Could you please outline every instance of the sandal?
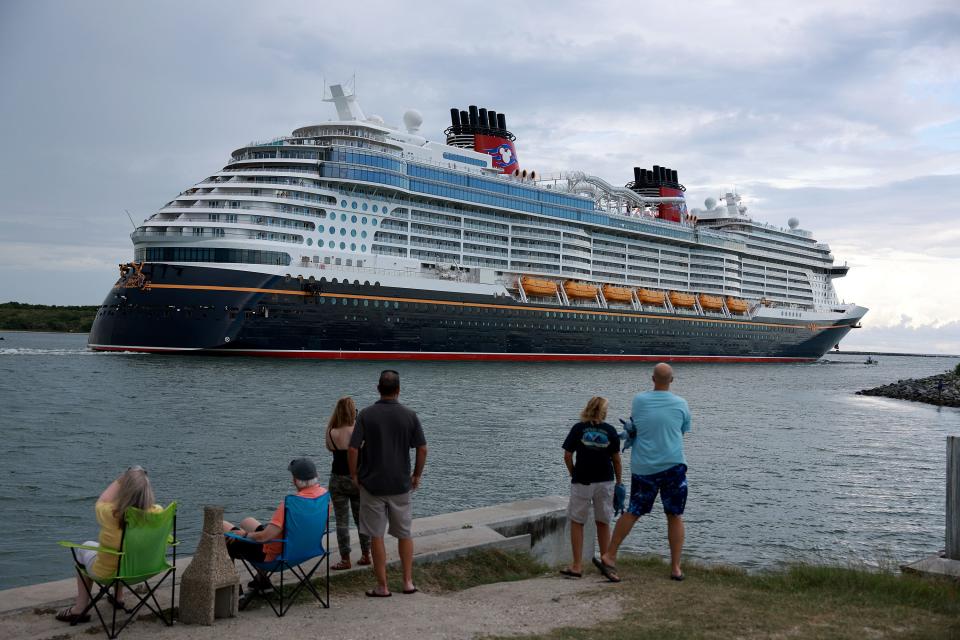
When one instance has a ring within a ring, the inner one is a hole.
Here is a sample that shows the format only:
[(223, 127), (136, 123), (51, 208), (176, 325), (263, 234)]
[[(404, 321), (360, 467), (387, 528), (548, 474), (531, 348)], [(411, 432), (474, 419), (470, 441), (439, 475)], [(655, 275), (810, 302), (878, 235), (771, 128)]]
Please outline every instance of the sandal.
[(335, 564), (330, 567), (331, 570), (336, 571), (346, 570), (352, 568), (352, 565), (350, 561), (343, 558), (341, 561)]
[(559, 571), (560, 575), (570, 578), (582, 578), (582, 573), (574, 571), (568, 568), (564, 568)]
[(616, 572), (616, 567), (608, 565), (598, 558), (593, 556), (592, 561), (593, 563), (604, 577), (610, 582), (619, 583), (621, 579)]
[(89, 614), (76, 614), (72, 612), (72, 606), (68, 606), (60, 611), (55, 616), (57, 620), (68, 623), (72, 626), (81, 623), (89, 622), (91, 618)]
[(108, 603), (113, 606), (114, 609), (124, 611), (126, 614), (131, 612), (126, 608), (123, 600), (117, 600), (112, 594), (108, 593), (106, 596)]
[(366, 597), (384, 598), (393, 596), (390, 592), (382, 593), (376, 589), (372, 589), (365, 592)]
[(357, 562), (358, 566), (367, 566), (371, 564), (372, 563), (369, 555), (365, 555)]

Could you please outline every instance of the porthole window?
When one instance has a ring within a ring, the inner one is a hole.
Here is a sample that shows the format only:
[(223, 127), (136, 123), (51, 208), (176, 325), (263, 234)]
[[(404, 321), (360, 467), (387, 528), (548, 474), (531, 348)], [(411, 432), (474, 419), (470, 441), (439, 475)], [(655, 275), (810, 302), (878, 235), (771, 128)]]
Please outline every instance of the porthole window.
[(346, 244), (345, 242), (341, 242), (340, 245), (339, 244), (341, 250), (343, 250), (346, 248)]
[(372, 219), (371, 222), (372, 225), (375, 226), (377, 225), (377, 219)]
[(307, 246), (312, 246), (313, 242), (313, 240), (309, 238), (308, 238), (306, 242)]
[(341, 200), (341, 204), (340, 202), (341, 207), (346, 207), (347, 205), (347, 201), (345, 200)]
[(368, 206), (367, 203), (363, 203), (361, 207), (361, 208), (363, 211), (367, 211), (368, 210)]
[(357, 231), (354, 229), (352, 229), (350, 233), (350, 234), (352, 237), (356, 237), (357, 235)]
[(335, 243), (332, 241), (331, 240), (328, 244), (328, 247), (331, 249), (335, 248)]
[(335, 227), (331, 226), (329, 228), (329, 233), (334, 234), (336, 231)]
[(364, 252), (367, 250), (365, 243), (364, 245), (361, 245), (361, 251)]
[(346, 228), (340, 228), (340, 235), (345, 236), (347, 231)]
[(357, 203), (356, 201), (353, 201), (351, 205), (352, 209), (357, 209), (358, 204)]
[(362, 217), (361, 222), (363, 225), (367, 224), (367, 219), (366, 217)]
[(331, 213), (330, 219), (335, 221), (336, 219), (337, 221), (337, 214), (335, 213)]
[(331, 298), (331, 303), (332, 305), (336, 305), (337, 303), (337, 299), (335, 298)]
[(361, 236), (362, 238), (366, 238), (367, 236), (367, 232), (365, 231), (361, 231)]
[(355, 243), (351, 243), (350, 247), (351, 251), (355, 251), (356, 249), (356, 245)]
[(354, 223), (358, 222), (357, 221), (357, 216), (355, 215), (354, 214), (351, 218), (351, 222)]
[(378, 204), (377, 206), (376, 204), (372, 206), (372, 210), (375, 214), (378, 210)]

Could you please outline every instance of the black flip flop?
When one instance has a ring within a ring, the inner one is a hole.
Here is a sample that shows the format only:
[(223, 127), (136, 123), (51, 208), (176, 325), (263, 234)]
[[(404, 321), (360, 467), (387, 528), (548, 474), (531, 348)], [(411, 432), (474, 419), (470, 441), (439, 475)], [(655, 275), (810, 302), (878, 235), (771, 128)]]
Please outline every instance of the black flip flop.
[(682, 573), (678, 575), (675, 575), (671, 574), (670, 579), (674, 581), (682, 581), (685, 579), (685, 575)]
[(593, 563), (604, 577), (609, 581), (615, 583), (619, 583), (621, 579), (616, 572), (616, 568), (606, 564), (596, 557), (592, 557), (592, 561)]
[(67, 622), (72, 626), (73, 625), (90, 622), (91, 618), (89, 614), (80, 615), (80, 614), (71, 613), (72, 607), (67, 607), (57, 613), (55, 617), (58, 621)]
[(380, 593), (375, 590), (376, 589), (366, 590), (365, 595), (368, 597), (380, 598), (391, 597), (393, 593)]
[(405, 589), (401, 592), (404, 594), (409, 595), (414, 594), (419, 592), (419, 591), (415, 586), (414, 588), (409, 590)]
[(566, 577), (573, 578), (582, 578), (582, 573), (572, 571), (568, 568), (565, 568), (559, 571), (560, 574)]

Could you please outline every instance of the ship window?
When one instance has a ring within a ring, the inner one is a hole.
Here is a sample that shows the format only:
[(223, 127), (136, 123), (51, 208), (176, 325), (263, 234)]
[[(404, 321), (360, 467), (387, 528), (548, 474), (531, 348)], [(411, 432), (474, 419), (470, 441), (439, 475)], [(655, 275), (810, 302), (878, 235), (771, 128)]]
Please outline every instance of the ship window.
[(358, 206), (356, 201), (353, 201), (351, 205), (352, 209), (356, 209), (357, 207)]
[(344, 305), (346, 305), (348, 304), (348, 300), (344, 298), (345, 299), (341, 299), (341, 303)]
[(337, 304), (337, 299), (335, 298), (330, 298), (332, 306)]
[(399, 308), (399, 303), (395, 301), (393, 304), (394, 308), (395, 309)]
[(308, 238), (306, 242), (307, 246), (312, 246), (313, 242), (313, 240), (309, 238)]
[(371, 219), (371, 225), (376, 226), (377, 224), (377, 220), (375, 219)]
[(358, 222), (357, 221), (357, 216), (355, 215), (354, 214), (351, 218), (351, 222), (354, 223)]
[(328, 244), (328, 246), (331, 250), (332, 249), (335, 247), (335, 243), (332, 241), (331, 240)]
[(341, 207), (346, 207), (347, 205), (347, 201), (345, 200), (341, 200)]
[[(367, 225), (367, 219), (368, 218), (364, 217), (361, 219), (361, 223), (365, 225), (366, 223)], [(376, 207), (374, 207), (374, 211), (376, 211)]]
[(361, 250), (362, 252), (366, 252), (367, 249), (365, 244), (364, 244), (362, 245), (361, 246)]
[(346, 245), (346, 243), (345, 242), (341, 242), (340, 245), (340, 249), (343, 250), (345, 249)]
[(351, 251), (355, 251), (356, 249), (356, 245), (355, 243), (351, 243), (350, 248)]
[(356, 237), (357, 235), (357, 231), (354, 229), (352, 229), (350, 233), (350, 234), (352, 237)]
[(345, 236), (347, 231), (346, 228), (340, 228), (340, 232), (339, 230), (340, 235)]

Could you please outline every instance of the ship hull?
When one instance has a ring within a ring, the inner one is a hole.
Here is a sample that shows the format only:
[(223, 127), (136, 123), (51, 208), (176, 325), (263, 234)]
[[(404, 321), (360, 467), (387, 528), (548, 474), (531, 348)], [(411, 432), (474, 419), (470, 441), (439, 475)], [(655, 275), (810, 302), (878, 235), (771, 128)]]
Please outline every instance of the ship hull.
[(853, 326), (850, 320), (816, 324), (730, 319), (607, 308), (544, 306), (497, 296), (384, 286), (367, 280), (315, 281), (230, 269), (150, 263), (120, 279), (101, 305), (89, 336), (89, 347), (94, 350), (333, 359), (386, 360), (635, 361), (740, 362), (807, 362), (816, 360), (840, 341)]

